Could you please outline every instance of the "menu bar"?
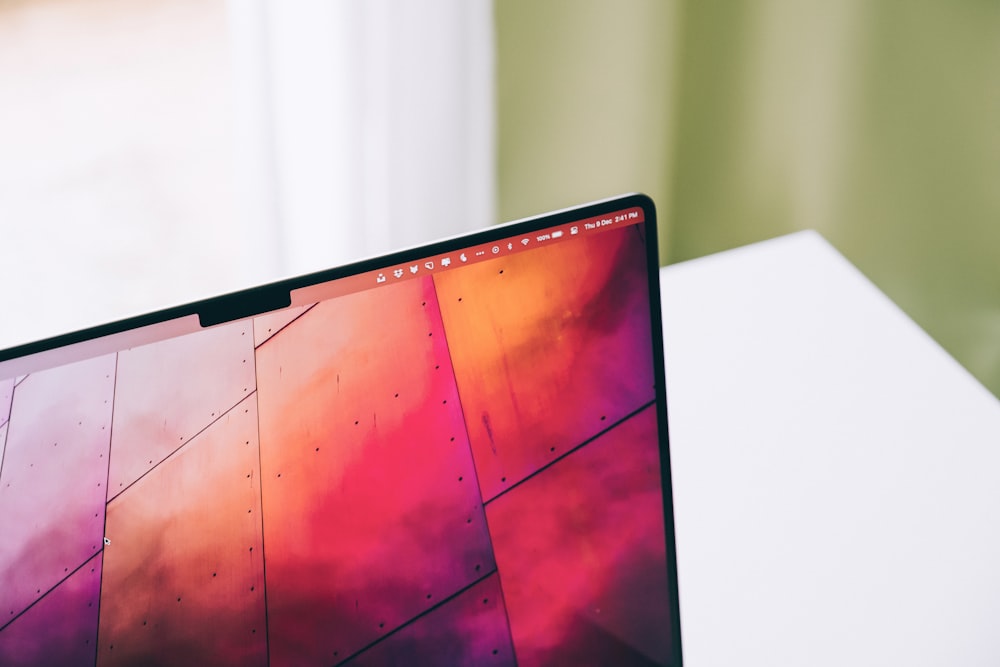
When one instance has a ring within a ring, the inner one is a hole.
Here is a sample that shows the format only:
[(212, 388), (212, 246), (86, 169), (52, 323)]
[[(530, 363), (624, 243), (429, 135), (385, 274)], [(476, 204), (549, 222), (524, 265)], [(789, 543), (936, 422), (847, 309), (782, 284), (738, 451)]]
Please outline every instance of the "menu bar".
[(413, 261), (355, 275), (326, 283), (297, 290), (292, 295), (292, 305), (301, 305), (442, 272), (485, 261), (571, 240), (578, 237), (642, 223), (645, 219), (642, 207), (634, 207), (627, 209), (501, 239)]

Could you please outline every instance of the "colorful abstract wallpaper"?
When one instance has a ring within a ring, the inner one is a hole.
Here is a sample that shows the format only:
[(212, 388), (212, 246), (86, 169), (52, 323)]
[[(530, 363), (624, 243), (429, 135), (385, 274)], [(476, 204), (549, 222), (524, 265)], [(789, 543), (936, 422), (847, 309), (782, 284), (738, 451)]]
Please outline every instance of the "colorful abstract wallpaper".
[(326, 667), (336, 665), (667, 665), (674, 656), (645, 249), (641, 226), (628, 226), (413, 278), (0, 382), (0, 665), (253, 665)]

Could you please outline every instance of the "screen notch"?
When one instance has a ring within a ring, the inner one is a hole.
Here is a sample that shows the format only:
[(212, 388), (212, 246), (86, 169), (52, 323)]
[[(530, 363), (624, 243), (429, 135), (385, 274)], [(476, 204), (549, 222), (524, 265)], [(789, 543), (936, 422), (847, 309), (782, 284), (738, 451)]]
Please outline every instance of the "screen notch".
[(213, 298), (199, 304), (198, 313), (200, 327), (205, 328), (289, 307), (292, 303), (289, 288), (280, 286), (264, 286), (234, 294)]

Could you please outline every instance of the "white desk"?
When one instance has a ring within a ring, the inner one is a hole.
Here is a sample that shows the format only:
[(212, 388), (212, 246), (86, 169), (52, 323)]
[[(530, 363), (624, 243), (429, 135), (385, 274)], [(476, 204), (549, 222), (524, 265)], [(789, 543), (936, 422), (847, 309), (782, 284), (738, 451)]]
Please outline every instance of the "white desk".
[(816, 233), (805, 232), (666, 268), (661, 271), (681, 609), (686, 666), (1000, 665), (1000, 403)]

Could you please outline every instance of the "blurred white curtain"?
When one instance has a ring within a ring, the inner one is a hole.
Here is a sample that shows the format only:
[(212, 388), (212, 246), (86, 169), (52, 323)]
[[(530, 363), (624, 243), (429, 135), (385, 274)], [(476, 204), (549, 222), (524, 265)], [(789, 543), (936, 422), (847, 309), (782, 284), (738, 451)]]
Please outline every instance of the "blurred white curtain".
[(0, 2), (0, 289), (0, 348), (313, 269), (317, 269), (494, 222), (494, 131), (493, 18), (490, 0), (431, 0), (420, 4), (393, 0), (43, 0)]
[(237, 215), (248, 230), (250, 281), (322, 268), (493, 223), (495, 215), (493, 24), (491, 1), (437, 0), (420, 4), (401, 0), (228, 0), (234, 71)]

